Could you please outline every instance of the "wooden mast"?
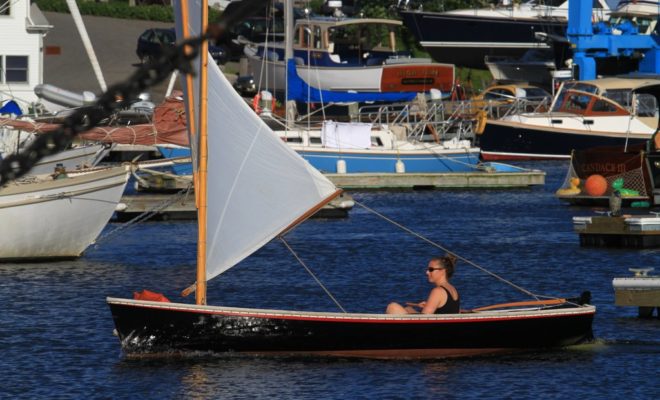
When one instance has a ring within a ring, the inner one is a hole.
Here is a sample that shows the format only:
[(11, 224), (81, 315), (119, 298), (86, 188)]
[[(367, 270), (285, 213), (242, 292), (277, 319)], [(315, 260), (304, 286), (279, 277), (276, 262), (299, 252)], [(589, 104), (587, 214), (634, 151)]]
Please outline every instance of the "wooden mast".
[[(186, 113), (187, 117), (187, 122), (190, 134), (191, 144), (190, 142), (191, 150), (193, 147), (193, 136), (197, 134), (196, 127), (194, 105), (195, 103), (193, 85), (193, 78), (192, 74), (186, 74), (185, 76), (187, 91)], [(189, 27), (190, 16), (188, 12), (188, 0), (181, 0), (182, 33), (184, 38), (189, 38), (191, 34)], [(193, 167), (193, 179), (194, 187), (198, 187), (197, 176), (197, 171)], [(195, 191), (196, 201), (196, 205), (199, 206), (197, 190)], [(197, 160), (193, 159), (193, 163)]]
[[(198, 225), (197, 268), (196, 291), (196, 304), (206, 304), (206, 235), (207, 213), (207, 136), (208, 132), (207, 121), (207, 116), (208, 86), (207, 79), (208, 57), (208, 44), (205, 40), (200, 48), (201, 65), (199, 77), (200, 81), (199, 93), (200, 97), (199, 112), (199, 132), (200, 136), (198, 154), (199, 161), (198, 162), (199, 167), (197, 177), (198, 186), (196, 187), (198, 204)], [(208, 23), (208, 7), (207, 0), (202, 0), (201, 29), (200, 35), (206, 32)]]

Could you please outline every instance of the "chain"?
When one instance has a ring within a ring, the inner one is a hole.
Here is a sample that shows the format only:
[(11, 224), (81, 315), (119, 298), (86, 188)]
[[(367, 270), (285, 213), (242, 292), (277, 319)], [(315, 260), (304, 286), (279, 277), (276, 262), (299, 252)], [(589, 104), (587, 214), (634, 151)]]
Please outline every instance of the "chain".
[(28, 173), (36, 163), (44, 157), (53, 155), (66, 149), (77, 135), (94, 127), (118, 110), (126, 108), (138, 98), (139, 94), (167, 79), (173, 71), (177, 70), (183, 74), (193, 74), (192, 61), (197, 57), (204, 42), (210, 39), (217, 40), (221, 38), (228, 28), (259, 11), (266, 0), (243, 0), (229, 13), (223, 13), (216, 23), (209, 25), (207, 32), (200, 36), (183, 40), (176, 47), (164, 49), (163, 54), (152, 62), (143, 64), (127, 81), (111, 86), (93, 105), (79, 108), (66, 118), (58, 128), (50, 133), (38, 136), (23, 152), (12, 154), (4, 158), (0, 164), (0, 185), (3, 185)]

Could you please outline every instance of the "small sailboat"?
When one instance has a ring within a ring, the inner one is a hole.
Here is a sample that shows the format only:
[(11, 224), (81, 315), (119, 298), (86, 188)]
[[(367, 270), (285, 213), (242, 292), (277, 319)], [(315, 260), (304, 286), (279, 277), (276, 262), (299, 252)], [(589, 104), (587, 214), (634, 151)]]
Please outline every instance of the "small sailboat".
[[(192, 136), (199, 227), (197, 271), (196, 283), (183, 292), (195, 292), (195, 304), (171, 302), (161, 296), (127, 299), (108, 297), (107, 300), (122, 347), (126, 353), (162, 353), (189, 351), (335, 355), (365, 357), (435, 357), (469, 355), (517, 349), (543, 348), (576, 344), (591, 338), (595, 307), (580, 301), (549, 299), (487, 307), (458, 314), (432, 315), (416, 314), (398, 315), (278, 310), (216, 306), (206, 305), (206, 283), (238, 263), (276, 237), (283, 235), (341, 192), (328, 180), (282, 141), (238, 96), (215, 64), (205, 62), (206, 55), (202, 52), (201, 68), (196, 84), (187, 79), (186, 92), (193, 88), (201, 100), (191, 124), (200, 128)], [(207, 6), (188, 7), (186, 0), (174, 5), (186, 10), (192, 21)], [(186, 36), (199, 33), (191, 30), (187, 19), (181, 24)]]
[(23, 180), (10, 182), (0, 189), (0, 261), (27, 261), (47, 259), (67, 259), (79, 257), (97, 238), (110, 219), (118, 204), (125, 189), (130, 173), (130, 165), (125, 165), (117, 167), (69, 172), (56, 176), (46, 175), (32, 175)]

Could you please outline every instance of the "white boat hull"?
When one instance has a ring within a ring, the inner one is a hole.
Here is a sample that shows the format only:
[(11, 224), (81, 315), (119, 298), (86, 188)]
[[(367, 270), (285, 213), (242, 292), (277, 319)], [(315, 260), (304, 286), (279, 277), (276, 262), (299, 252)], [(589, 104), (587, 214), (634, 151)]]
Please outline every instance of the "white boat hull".
[[(452, 65), (428, 63), (393, 63), (388, 64), (369, 66), (359, 66), (317, 67), (297, 66), (297, 72), (300, 78), (310, 86), (322, 90), (336, 91), (367, 92), (379, 93), (383, 92), (424, 91), (434, 87), (443, 90), (450, 90), (453, 83), (454, 70)], [(249, 66), (258, 88), (276, 91), (286, 91), (286, 64), (282, 61), (265, 61), (253, 55), (248, 55)], [(434, 83), (424, 89), (418, 84), (408, 84), (402, 82), (407, 78), (416, 79), (427, 75), (436, 77), (430, 80)]]
[(0, 260), (5, 261), (79, 257), (88, 246), (94, 242), (111, 217), (124, 191), (130, 172), (128, 165), (94, 172), (80, 173), (65, 179), (41, 181), (23, 184), (11, 183), (0, 190)]

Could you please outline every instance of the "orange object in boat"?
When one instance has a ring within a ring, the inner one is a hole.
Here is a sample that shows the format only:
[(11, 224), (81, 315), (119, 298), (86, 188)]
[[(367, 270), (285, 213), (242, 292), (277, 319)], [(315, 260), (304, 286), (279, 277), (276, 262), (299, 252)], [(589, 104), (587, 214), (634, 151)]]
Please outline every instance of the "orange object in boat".
[(134, 292), (133, 298), (136, 300), (154, 301), (161, 302), (170, 302), (170, 300), (165, 297), (162, 293), (153, 292), (146, 289), (144, 289), (140, 292)]
[(589, 176), (585, 182), (584, 187), (586, 193), (591, 196), (601, 196), (605, 194), (607, 190), (608, 186), (608, 181), (601, 175), (596, 174)]

